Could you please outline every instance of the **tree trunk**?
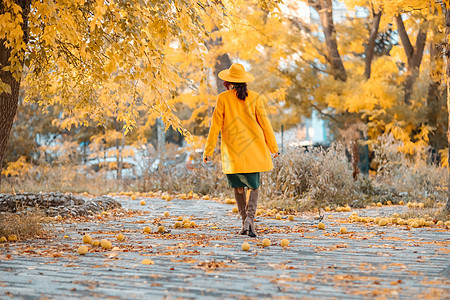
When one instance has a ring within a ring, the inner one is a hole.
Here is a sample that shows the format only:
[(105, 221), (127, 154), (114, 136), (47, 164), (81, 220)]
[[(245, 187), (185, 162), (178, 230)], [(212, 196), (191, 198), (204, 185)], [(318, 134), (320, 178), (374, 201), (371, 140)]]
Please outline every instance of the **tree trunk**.
[[(446, 60), (446, 73), (447, 95), (447, 109), (449, 113), (448, 124), (447, 134), (448, 150), (448, 159), (449, 167), (448, 165), (449, 179), (450, 177), (450, 48), (448, 36), (450, 35), (450, 10), (447, 8), (445, 11), (445, 33), (446, 39), (445, 44), (446, 50), (445, 48)], [(450, 212), (450, 180), (448, 180), (447, 185), (447, 202), (445, 207), (447, 212)]]
[[(401, 40), (407, 59), (407, 73), (404, 85), (405, 92), (404, 96), (404, 100), (405, 104), (410, 104), (413, 86), (418, 75), (422, 59), (426, 41), (427, 35), (427, 31), (428, 23), (422, 24), (417, 36), (414, 48), (411, 43), (405, 28), (401, 15), (395, 16), (399, 36)], [(425, 26), (425, 30), (421, 29)]]
[(409, 105), (411, 102), (412, 91), (416, 78), (418, 75), (418, 71), (409, 69), (406, 74), (406, 78), (404, 84), (404, 103)]
[(332, 0), (319, 0), (319, 6), (316, 5), (319, 14), (325, 37), (326, 45), (328, 54), (330, 59), (334, 77), (342, 81), (346, 81), (347, 77), (346, 71), (343, 65), (341, 57), (338, 48), (337, 44), (336, 31), (333, 20), (333, 15)]
[(376, 42), (376, 38), (378, 34), (378, 31), (382, 13), (381, 9), (380, 11), (379, 11), (373, 15), (372, 26), (370, 32), (368, 43), (365, 53), (365, 72), (364, 74), (366, 79), (369, 79), (371, 75), (371, 65), (373, 58), (374, 54), (374, 50)]
[(446, 123), (447, 118), (446, 101), (444, 94), (442, 78), (445, 78), (443, 63), (444, 59), (443, 43), (430, 42), (430, 63), (429, 67), (430, 73), (430, 84), (428, 88), (427, 101), (426, 107), (427, 111), (426, 120), (427, 118), (427, 123), (436, 129), (430, 132), (429, 139), (433, 152), (433, 156), (432, 158), (434, 163), (438, 163), (437, 151), (446, 147), (447, 144), (446, 137), (447, 132)]
[(165, 133), (165, 126), (163, 121), (162, 120), (160, 117), (156, 119), (156, 123), (157, 139), (157, 148), (158, 154), (159, 154), (161, 158), (164, 151), (164, 150), (166, 138)]
[[(1, 175), (3, 160), (10, 135), (11, 130), (17, 110), (19, 97), (20, 86), (20, 82), (13, 78), (12, 74), (8, 71), (2, 71), (1, 68), (5, 66), (9, 65), (9, 59), (11, 55), (11, 49), (6, 47), (5, 46), (5, 39), (0, 39), (0, 77), (3, 82), (10, 85), (11, 89), (11, 94), (5, 93), (0, 93), (0, 185), (1, 183)], [(22, 29), (24, 33), (23, 38), (26, 45), (28, 41), (28, 16), (30, 9), (31, 0), (20, 0), (15, 2), (22, 8), (22, 17), (24, 21), (22, 25)], [(0, 14), (4, 13), (4, 7), (2, 2), (0, 2)]]
[(115, 150), (116, 158), (116, 179), (118, 183), (121, 179), (120, 166), (120, 154), (121, 150), (119, 144), (119, 139), (116, 139), (115, 143), (116, 145), (116, 152)]
[(359, 173), (359, 165), (358, 167), (360, 156), (359, 158), (358, 145), (358, 141), (357, 139), (350, 141), (352, 160), (352, 166), (353, 170), (352, 175), (354, 181), (356, 181)]
[(410, 104), (411, 95), (412, 95), (413, 86), (416, 80), (419, 75), (420, 67), (426, 42), (427, 32), (420, 29), (416, 41), (416, 43), (412, 57), (408, 61), (408, 66), (407, 77), (405, 81), (405, 96), (404, 101), (406, 104)]
[[(3, 82), (9, 84), (11, 87), (11, 94), (3, 93), (0, 94), (0, 173), (2, 167), (3, 159), (7, 147), (10, 134), (13, 123), (16, 113), (18, 105), (20, 82), (16, 81), (12, 76), (10, 72), (0, 71), (0, 77)], [(0, 39), (0, 58), (2, 61), (2, 65), (4, 67), (3, 60), (7, 60), (10, 54), (10, 51), (4, 47), (4, 41)], [(1, 182), (1, 175), (0, 177), (0, 184)]]
[[(214, 76), (216, 81), (217, 93), (218, 94), (222, 92), (226, 91), (226, 88), (223, 86), (222, 81), (218, 76), (219, 72), (230, 67), (231, 63), (228, 53), (225, 53), (217, 56), (215, 61), (214, 70)], [(223, 41), (220, 35), (216, 40), (210, 39), (208, 43), (207, 42), (207, 47), (210, 48), (215, 46), (219, 46), (223, 44)], [(221, 0), (214, 0), (214, 3), (217, 5), (223, 6), (223, 4)], [(216, 26), (213, 27), (212, 34), (220, 29)]]
[[(231, 61), (228, 54), (226, 53), (217, 57), (216, 60), (214, 68), (214, 75), (216, 80), (217, 92), (217, 93), (221, 93), (225, 91), (226, 91), (226, 87), (222, 84), (222, 80), (218, 77), (218, 73), (223, 70), (229, 68), (231, 64)], [(216, 45), (218, 44), (222, 44), (222, 39), (220, 38), (216, 41)]]
[(124, 162), (123, 164), (124, 156), (123, 152), (124, 152), (125, 135), (122, 129), (122, 136), (120, 148), (119, 155), (119, 165), (118, 163), (119, 178), (120, 182), (123, 178), (123, 168)]

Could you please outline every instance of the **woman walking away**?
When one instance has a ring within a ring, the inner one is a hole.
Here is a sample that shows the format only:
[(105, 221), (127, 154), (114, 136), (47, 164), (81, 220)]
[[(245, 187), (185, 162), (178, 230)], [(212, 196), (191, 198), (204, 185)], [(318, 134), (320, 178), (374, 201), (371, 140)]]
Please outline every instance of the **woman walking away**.
[[(243, 65), (235, 63), (228, 69), (221, 71), (218, 76), (223, 80), (227, 91), (219, 94), (213, 115), (213, 119), (207, 140), (203, 158), (205, 163), (210, 162), (220, 130), (222, 132), (221, 145), (222, 168), (227, 177), (229, 185), (234, 191), (238, 209), (242, 219), (243, 225), (239, 234), (256, 237), (254, 221), (257, 206), (258, 190), (260, 183), (260, 172), (268, 171), (273, 168), (271, 153), (277, 158), (279, 151), (272, 127), (265, 110), (263, 102), (259, 94), (247, 89), (247, 82), (253, 81), (254, 77), (250, 73), (246, 72)], [(251, 189), (247, 204), (245, 188)]]

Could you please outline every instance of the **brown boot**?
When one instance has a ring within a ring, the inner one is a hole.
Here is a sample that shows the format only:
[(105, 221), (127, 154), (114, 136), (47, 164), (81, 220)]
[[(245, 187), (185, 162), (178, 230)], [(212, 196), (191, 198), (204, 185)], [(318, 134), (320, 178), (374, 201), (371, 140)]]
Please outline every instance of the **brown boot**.
[(245, 219), (244, 226), (245, 231), (247, 231), (248, 236), (252, 237), (256, 237), (256, 231), (254, 223), (254, 220), (257, 207), (258, 193), (258, 189), (254, 189), (256, 190), (251, 190), (247, 206), (247, 218)]
[(245, 221), (247, 216), (246, 207), (246, 195), (245, 190), (241, 193), (238, 192), (237, 188), (234, 188), (235, 197), (239, 213), (241, 215), (242, 221), (242, 227), (239, 233), (241, 235), (245, 235), (248, 233), (247, 232), (244, 227)]

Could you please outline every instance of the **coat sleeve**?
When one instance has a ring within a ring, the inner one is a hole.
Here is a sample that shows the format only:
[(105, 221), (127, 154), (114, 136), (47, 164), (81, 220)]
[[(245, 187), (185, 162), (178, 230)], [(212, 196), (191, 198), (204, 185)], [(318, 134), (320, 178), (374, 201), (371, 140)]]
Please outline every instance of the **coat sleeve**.
[(257, 96), (256, 109), (256, 118), (258, 123), (261, 127), (263, 131), (265, 139), (265, 141), (268, 146), (271, 153), (277, 153), (279, 150), (273, 130), (269, 119), (265, 109), (263, 101), (262, 101), (260, 96)]
[(224, 111), (221, 97), (219, 95), (213, 114), (212, 123), (209, 132), (205, 147), (203, 156), (212, 156), (213, 153), (216, 145), (219, 133), (222, 130), (223, 126)]

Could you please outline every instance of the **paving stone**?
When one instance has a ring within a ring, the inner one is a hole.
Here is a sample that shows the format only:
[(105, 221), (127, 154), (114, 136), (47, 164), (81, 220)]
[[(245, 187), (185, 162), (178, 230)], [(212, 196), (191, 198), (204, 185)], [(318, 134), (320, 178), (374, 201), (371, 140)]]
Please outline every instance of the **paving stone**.
[[(317, 230), (314, 226), (318, 221), (312, 213), (298, 216), (292, 221), (258, 217), (259, 238), (251, 238), (237, 235), (241, 223), (237, 215), (230, 212), (233, 206), (204, 200), (181, 200), (175, 199), (170, 202), (157, 198), (146, 199), (146, 206), (141, 206), (138, 199), (134, 201), (120, 197), (114, 197), (126, 209), (149, 211), (146, 215), (98, 223), (61, 224), (55, 228), (58, 236), (52, 240), (35, 240), (0, 248), (0, 298), (9, 296), (19, 299), (90, 299), (94, 298), (129, 299), (230, 299), (244, 297), (259, 299), (285, 298), (292, 299), (354, 299), (382, 297), (398, 299), (429, 297), (444, 300), (450, 293), (449, 231), (441, 228), (421, 228), (406, 230), (404, 226), (392, 226), (382, 227), (343, 222), (351, 213), (326, 213), (324, 221), (327, 227), (325, 231)], [(141, 247), (138, 251), (118, 252), (116, 257), (108, 258), (112, 252), (90, 252), (83, 257), (75, 254), (84, 233), (90, 233), (94, 239), (108, 238), (122, 249), (131, 249)], [(38, 251), (48, 249), (52, 243), (67, 244), (74, 254), (52, 258), (31, 254), (27, 255), (16, 251), (20, 246), (29, 245)], [(402, 205), (358, 210), (358, 214), (367, 216), (388, 215), (406, 208)], [(171, 229), (178, 215), (192, 218), (199, 226), (195, 228)], [(170, 230), (170, 234), (142, 234), (142, 227), (149, 226), (155, 231), (158, 222)], [(115, 241), (115, 236), (120, 230), (127, 238), (122, 244)], [(272, 246), (265, 248), (259, 246), (263, 238), (271, 238)], [(279, 245), (282, 238), (290, 239), (290, 246), (284, 249)], [(251, 249), (248, 253), (240, 249), (244, 241), (251, 243)], [(345, 235), (337, 234), (341, 226), (347, 226), (349, 234)], [(154, 261), (154, 265), (142, 265), (141, 261), (146, 258)], [(213, 264), (217, 262), (218, 268), (205, 268), (201, 263)], [(164, 211), (169, 211), (171, 215), (168, 219), (162, 217)], [(7, 254), (12, 254), (11, 260), (3, 259)], [(136, 223), (143, 220), (147, 223)]]

